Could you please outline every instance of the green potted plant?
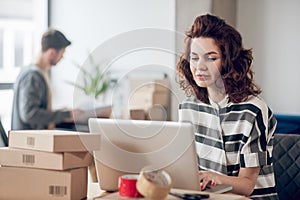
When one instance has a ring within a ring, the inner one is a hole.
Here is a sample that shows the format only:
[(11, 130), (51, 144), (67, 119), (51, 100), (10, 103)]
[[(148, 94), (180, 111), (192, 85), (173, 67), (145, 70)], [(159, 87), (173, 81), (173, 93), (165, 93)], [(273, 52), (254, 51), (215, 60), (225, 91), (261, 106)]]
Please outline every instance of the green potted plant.
[[(73, 63), (79, 70), (79, 79), (75, 82), (66, 81), (84, 93), (84, 96), (77, 96), (73, 101), (80, 101), (83, 97), (84, 102), (76, 106), (76, 107), (85, 111), (84, 113), (76, 118), (76, 122), (83, 122), (87, 123), (88, 117), (103, 117), (107, 118), (110, 117), (112, 110), (112, 105), (105, 102), (105, 94), (112, 85), (112, 81), (110, 81), (109, 76), (109, 72), (104, 72), (101, 67), (105, 66), (103, 62), (98, 64), (97, 65), (92, 57), (93, 56), (89, 56), (87, 61), (83, 65), (77, 64), (79, 63), (73, 61)], [(80, 95), (78, 94), (74, 91), (76, 95)]]
[(101, 69), (101, 64), (96, 64), (93, 59), (92, 56), (89, 56), (88, 59), (90, 65), (81, 65), (75, 62), (72, 63), (75, 65), (78, 69), (79, 67), (81, 78), (82, 78), (81, 83), (76, 83), (68, 81), (66, 82), (72, 85), (82, 91), (85, 95), (90, 96), (96, 99), (101, 95), (105, 94), (105, 92), (109, 89), (111, 85), (111, 81), (110, 81), (108, 76), (109, 74), (108, 72), (104, 73)]

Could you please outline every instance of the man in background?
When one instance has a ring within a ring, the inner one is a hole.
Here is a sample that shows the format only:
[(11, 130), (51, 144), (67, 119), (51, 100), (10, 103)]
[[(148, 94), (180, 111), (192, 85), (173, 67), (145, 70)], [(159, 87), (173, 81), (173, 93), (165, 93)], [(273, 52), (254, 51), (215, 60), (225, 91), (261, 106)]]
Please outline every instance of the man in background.
[(49, 71), (51, 67), (56, 65), (61, 59), (66, 49), (71, 43), (59, 30), (50, 29), (43, 34), (41, 42), (41, 50), (36, 59), (33, 63), (23, 69), (17, 79), (14, 85), (14, 95), (12, 113), (12, 119), (11, 128), (12, 130), (39, 129), (53, 129), (57, 123), (70, 122), (74, 121), (74, 116), (82, 112), (76, 109), (74, 110), (52, 110), (52, 92), (50, 82)]

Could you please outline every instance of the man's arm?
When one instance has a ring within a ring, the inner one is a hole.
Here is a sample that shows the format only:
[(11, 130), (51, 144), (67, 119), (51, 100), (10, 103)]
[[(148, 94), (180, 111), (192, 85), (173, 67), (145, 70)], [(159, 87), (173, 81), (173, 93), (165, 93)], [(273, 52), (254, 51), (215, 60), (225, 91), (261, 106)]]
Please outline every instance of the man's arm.
[(47, 110), (47, 92), (48, 88), (41, 74), (37, 72), (33, 72), (28, 74), (20, 81), (19, 86), (19, 95), (18, 104), (21, 118), (25, 123), (33, 125), (35, 124), (39, 124), (39, 126), (46, 126), (50, 123), (59, 123), (70, 117), (70, 111), (51, 111)]

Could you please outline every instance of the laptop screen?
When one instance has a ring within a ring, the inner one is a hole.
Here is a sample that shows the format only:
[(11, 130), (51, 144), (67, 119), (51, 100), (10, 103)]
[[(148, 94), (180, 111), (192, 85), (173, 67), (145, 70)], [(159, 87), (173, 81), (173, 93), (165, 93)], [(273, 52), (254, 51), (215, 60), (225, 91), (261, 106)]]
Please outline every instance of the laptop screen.
[(138, 174), (143, 168), (148, 166), (155, 167), (157, 170), (164, 169), (171, 175), (174, 188), (196, 190), (200, 189), (198, 174), (198, 169), (193, 127), (190, 123), (178, 122), (136, 120), (102, 119), (91, 118), (89, 121), (89, 128), (91, 133), (101, 134), (101, 142), (100, 150), (94, 151), (94, 155), (97, 174), (101, 190), (114, 191), (118, 189), (118, 177), (125, 174)]

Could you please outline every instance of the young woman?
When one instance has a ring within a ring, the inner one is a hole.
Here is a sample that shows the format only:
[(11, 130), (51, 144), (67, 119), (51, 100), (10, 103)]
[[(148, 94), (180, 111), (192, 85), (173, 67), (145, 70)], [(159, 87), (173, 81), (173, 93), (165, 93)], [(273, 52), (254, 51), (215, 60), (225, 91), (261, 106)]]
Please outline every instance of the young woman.
[(253, 72), (251, 68), (252, 58), (252, 50), (243, 48), (241, 35), (223, 20), (215, 16), (207, 14), (196, 18), (190, 30), (186, 32), (185, 49), (177, 64), (177, 70), (179, 77), (179, 84), (189, 97), (179, 105), (179, 121), (190, 121), (194, 126), (197, 151), (199, 160), (199, 174), (201, 181), (201, 189), (219, 184), (228, 184), (233, 186), (232, 192), (248, 196), (254, 199), (278, 199), (275, 187), (275, 181), (272, 163), (273, 136), (276, 125), (276, 120), (265, 102), (258, 96), (262, 91), (253, 83)]

